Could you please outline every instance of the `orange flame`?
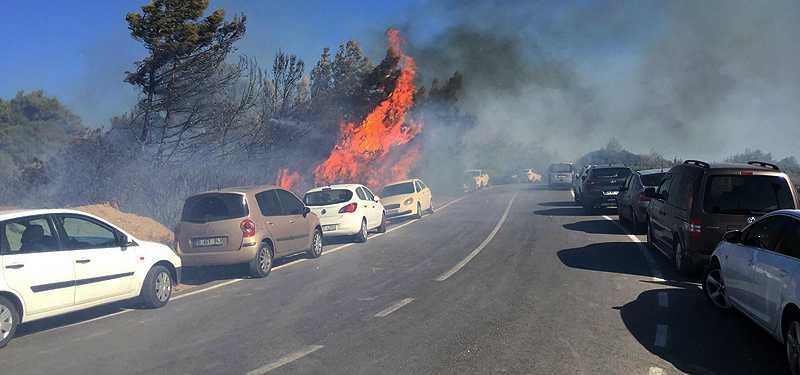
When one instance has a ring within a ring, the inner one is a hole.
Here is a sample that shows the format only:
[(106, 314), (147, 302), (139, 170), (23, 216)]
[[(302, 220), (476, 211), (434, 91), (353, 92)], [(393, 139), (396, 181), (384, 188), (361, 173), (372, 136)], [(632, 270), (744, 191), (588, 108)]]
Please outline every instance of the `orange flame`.
[(282, 188), (289, 190), (298, 185), (301, 179), (301, 175), (295, 171), (290, 172), (287, 168), (283, 168), (279, 170), (276, 185)]
[(413, 97), (416, 89), (413, 82), (416, 71), (415, 61), (402, 51), (399, 31), (393, 28), (386, 31), (388, 42), (388, 53), (399, 60), (400, 73), (393, 90), (358, 126), (351, 122), (341, 124), (339, 140), (328, 158), (314, 169), (315, 181), (319, 184), (327, 184), (337, 182), (364, 183), (371, 187), (377, 188), (387, 183), (407, 178), (420, 156), (420, 147), (402, 147), (410, 142), (420, 133), (422, 125), (418, 123), (406, 123), (406, 114), (413, 105)]

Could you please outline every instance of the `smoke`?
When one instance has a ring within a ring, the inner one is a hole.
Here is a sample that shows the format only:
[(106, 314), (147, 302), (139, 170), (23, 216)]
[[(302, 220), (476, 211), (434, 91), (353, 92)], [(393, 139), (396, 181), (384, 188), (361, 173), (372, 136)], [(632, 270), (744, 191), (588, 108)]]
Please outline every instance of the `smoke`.
[[(586, 152), (601, 147), (614, 136), (633, 152), (647, 153), (654, 150), (670, 157), (720, 159), (746, 148), (761, 149), (783, 156), (796, 154), (798, 106), (798, 44), (791, 39), (800, 32), (800, 3), (793, 1), (675, 1), (543, 2), (515, 3), (512, 7), (501, 2), (476, 0), (450, 3), (452, 10), (440, 10), (437, 19), (448, 19), (447, 25), (432, 36), (425, 34), (430, 25), (415, 17), (405, 26), (411, 32), (415, 49), (410, 52), (418, 61), (423, 78), (445, 78), (457, 70), (464, 75), (464, 88), (459, 105), (477, 119), (477, 125), (467, 134), (466, 144), (476, 146), (499, 135), (518, 142), (542, 146), (557, 158), (575, 159)], [(473, 157), (467, 164), (478, 162), (479, 157)]]

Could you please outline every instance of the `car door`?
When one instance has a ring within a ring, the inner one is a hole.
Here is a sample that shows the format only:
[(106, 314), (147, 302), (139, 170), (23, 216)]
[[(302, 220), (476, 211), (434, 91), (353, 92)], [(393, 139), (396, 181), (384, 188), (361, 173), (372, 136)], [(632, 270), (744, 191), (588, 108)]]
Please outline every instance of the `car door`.
[(310, 244), (310, 231), (307, 217), (304, 212), (305, 206), (299, 198), (289, 191), (281, 189), (276, 189), (277, 194), (283, 208), (284, 216), (281, 218), (289, 225), (287, 226), (288, 234), (287, 243), (292, 252), (307, 249)]
[(771, 257), (768, 252), (775, 248), (778, 238), (783, 228), (787, 223), (787, 217), (778, 215), (765, 218), (754, 223), (743, 234), (740, 252), (730, 265), (732, 273), (729, 277), (734, 284), (733, 288), (737, 302), (743, 310), (755, 320), (762, 324), (768, 323), (769, 319), (765, 314), (764, 303), (764, 297), (759, 294), (765, 293), (764, 286), (760, 285), (766, 282), (763, 278), (764, 266), (756, 264), (756, 258), (764, 261)]
[(35, 216), (5, 221), (0, 224), (0, 250), (2, 261), (2, 272), (7, 285), (23, 299), (28, 316), (71, 307), (75, 302), (75, 265), (72, 252), (61, 249), (53, 221), (47, 216)]
[(366, 197), (366, 201), (365, 203), (368, 208), (369, 216), (368, 220), (370, 229), (380, 226), (381, 222), (382, 212), (382, 205), (376, 201), (375, 196), (368, 188), (362, 186), (362, 188)]
[(130, 294), (133, 290), (134, 273), (136, 266), (136, 260), (135, 251), (126, 245), (127, 241), (122, 234), (105, 223), (90, 217), (76, 214), (63, 214), (54, 216), (56, 227), (64, 250), (70, 250), (73, 255), (75, 266), (75, 305), (80, 305)]
[(271, 239), (275, 248), (273, 250), (277, 257), (285, 256), (291, 253), (293, 245), (291, 241), (293, 224), (287, 219), (276, 189), (271, 189), (259, 193), (255, 195), (261, 214), (263, 222), (256, 224), (266, 228), (272, 236)]
[(780, 322), (784, 297), (794, 293), (793, 281), (793, 275), (798, 275), (800, 270), (800, 222), (791, 217), (780, 215), (778, 224), (774, 226), (767, 248), (761, 248), (754, 251), (752, 266), (753, 292), (753, 308), (767, 329), (775, 329)]
[[(667, 175), (656, 190), (658, 198), (651, 200), (649, 212), (652, 225), (652, 232), (657, 246), (663, 247), (671, 242), (671, 238), (669, 242), (665, 242), (665, 237), (669, 231), (669, 221), (667, 218), (668, 213), (667, 208), (667, 200), (669, 197), (669, 192), (672, 181), (672, 175)], [(671, 237), (671, 233), (668, 234)]]

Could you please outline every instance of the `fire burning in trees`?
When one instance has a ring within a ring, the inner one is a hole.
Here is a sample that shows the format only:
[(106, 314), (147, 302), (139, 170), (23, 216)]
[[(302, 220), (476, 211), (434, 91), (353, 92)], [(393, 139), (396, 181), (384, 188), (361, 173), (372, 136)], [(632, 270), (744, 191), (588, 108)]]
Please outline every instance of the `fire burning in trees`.
[(289, 171), (286, 167), (279, 170), (276, 184), (281, 187), (285, 189), (291, 189), (299, 183), (301, 179), (301, 175), (297, 172)]
[(387, 33), (389, 54), (398, 59), (400, 72), (393, 90), (360, 124), (350, 123), (342, 123), (339, 140), (328, 158), (314, 169), (314, 179), (317, 184), (326, 184), (340, 182), (364, 183), (372, 187), (379, 187), (387, 183), (406, 178), (419, 158), (420, 150), (418, 146), (407, 146), (421, 130), (422, 125), (418, 123), (406, 123), (406, 115), (413, 105), (413, 98), (415, 91), (414, 80), (416, 69), (414, 60), (402, 51), (399, 30), (389, 29)]

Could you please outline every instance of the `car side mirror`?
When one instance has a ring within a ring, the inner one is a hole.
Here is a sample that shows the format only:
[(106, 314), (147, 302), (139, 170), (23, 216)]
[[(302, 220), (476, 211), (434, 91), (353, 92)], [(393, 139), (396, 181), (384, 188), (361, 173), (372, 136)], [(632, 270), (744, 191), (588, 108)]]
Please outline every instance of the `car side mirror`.
[(380, 200), (381, 199), (377, 196), (374, 196), (373, 199), (375, 202), (379, 202)]
[(733, 230), (726, 232), (723, 236), (723, 241), (731, 243), (741, 243), (742, 237), (742, 233), (744, 233), (740, 230)]
[(138, 246), (138, 244), (125, 235), (121, 234), (119, 240), (119, 246), (124, 250), (128, 248), (129, 247)]
[(308, 206), (304, 206), (302, 212), (302, 213), (304, 217), (308, 215), (311, 211), (311, 210)]

